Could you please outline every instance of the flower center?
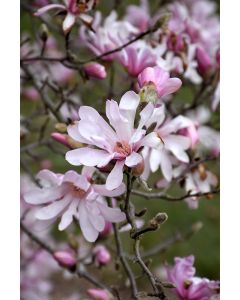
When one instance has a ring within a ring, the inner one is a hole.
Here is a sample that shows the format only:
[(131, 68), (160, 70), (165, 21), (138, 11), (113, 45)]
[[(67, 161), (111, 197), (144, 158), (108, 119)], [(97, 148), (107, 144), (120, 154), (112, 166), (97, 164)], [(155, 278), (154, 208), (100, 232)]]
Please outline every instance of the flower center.
[(77, 15), (78, 14), (82, 13), (86, 11), (88, 7), (85, 1), (77, 0), (72, 0), (71, 2), (70, 0), (69, 7), (69, 11), (72, 13)]
[(132, 150), (129, 144), (127, 143), (129, 142), (123, 141), (119, 142), (117, 142), (114, 148), (114, 151), (126, 157), (127, 156), (131, 154)]
[(75, 196), (73, 197), (80, 198), (84, 198), (87, 192), (84, 190), (76, 186), (72, 183), (69, 183), (71, 191), (71, 193)]

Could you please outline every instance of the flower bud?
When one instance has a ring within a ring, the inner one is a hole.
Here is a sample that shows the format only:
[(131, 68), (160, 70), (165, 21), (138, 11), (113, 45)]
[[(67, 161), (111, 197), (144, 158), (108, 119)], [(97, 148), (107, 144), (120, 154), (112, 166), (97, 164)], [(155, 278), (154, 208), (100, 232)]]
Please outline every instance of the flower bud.
[(71, 269), (75, 268), (76, 264), (76, 260), (74, 256), (68, 251), (58, 251), (54, 253), (54, 257), (59, 264), (64, 267)]
[(46, 42), (48, 38), (49, 34), (48, 28), (47, 28), (46, 24), (42, 24), (40, 28), (40, 37), (43, 42)]
[(107, 74), (104, 66), (98, 63), (89, 63), (85, 65), (84, 66), (84, 70), (89, 77), (93, 77), (98, 79), (102, 79), (106, 78)]
[(106, 290), (100, 289), (89, 289), (88, 288), (87, 293), (92, 299), (97, 300), (111, 300), (112, 298), (111, 294)]
[(168, 217), (169, 216), (165, 213), (159, 213), (150, 221), (149, 225), (153, 228), (154, 228), (158, 229), (160, 225), (167, 221)]
[(71, 148), (69, 144), (67, 139), (67, 135), (55, 132), (54, 131), (51, 135), (52, 138), (56, 141), (70, 148)]
[(207, 76), (210, 71), (212, 67), (211, 61), (209, 56), (206, 51), (202, 48), (198, 47), (196, 51), (196, 57), (198, 64), (198, 70), (201, 75), (205, 77), (206, 76)]
[(99, 245), (94, 248), (93, 252), (95, 256), (95, 260), (98, 266), (99, 265), (104, 265), (108, 264), (111, 260), (111, 256), (109, 252), (105, 246), (101, 245)]

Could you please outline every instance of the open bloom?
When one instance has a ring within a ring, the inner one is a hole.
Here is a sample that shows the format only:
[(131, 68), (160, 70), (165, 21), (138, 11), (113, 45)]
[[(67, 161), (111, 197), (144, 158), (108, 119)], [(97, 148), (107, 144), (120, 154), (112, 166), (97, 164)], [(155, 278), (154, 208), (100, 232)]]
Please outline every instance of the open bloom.
[(191, 120), (183, 116), (179, 116), (171, 120), (164, 121), (165, 114), (164, 112), (164, 108), (162, 105), (162, 112), (159, 108), (158, 111), (146, 126), (150, 126), (155, 123), (157, 124), (154, 130), (164, 143), (162, 147), (151, 149), (145, 147), (143, 150), (143, 154), (145, 161), (145, 169), (142, 178), (146, 180), (148, 177), (150, 171), (155, 172), (161, 167), (162, 174), (167, 181), (171, 181), (173, 174), (173, 165), (177, 165), (181, 162), (189, 163), (189, 158), (186, 152), (186, 150), (190, 148), (191, 144), (190, 138), (182, 135), (177, 132), (183, 128), (188, 128), (192, 124)]
[[(131, 37), (139, 33), (139, 30), (126, 20), (117, 20), (118, 17), (116, 11), (113, 10), (104, 20), (102, 25), (102, 14), (98, 11), (96, 12), (92, 26), (94, 32), (90, 30), (85, 26), (81, 26), (79, 32), (80, 36), (80, 40), (92, 51), (97, 55), (100, 55), (104, 53), (112, 50), (122, 45), (132, 38)], [(111, 61), (116, 58), (117, 53), (112, 53), (101, 58), (105, 60)]]
[(125, 191), (125, 187), (123, 184), (113, 191), (106, 190), (105, 185), (94, 184), (92, 181), (92, 176), (95, 168), (88, 168), (84, 167), (81, 174), (79, 174), (74, 171), (69, 171), (64, 174), (56, 174), (48, 170), (43, 170), (39, 172), (37, 176), (44, 187), (42, 188), (37, 188), (25, 194), (24, 197), (25, 201), (31, 204), (42, 206), (36, 213), (36, 218), (40, 220), (51, 220), (53, 223), (57, 218), (61, 216), (61, 221), (58, 226), (59, 230), (64, 230), (72, 223), (74, 215), (78, 219), (83, 235), (89, 242), (93, 242), (97, 239), (98, 235), (104, 228), (106, 221), (113, 222), (119, 222), (125, 220), (125, 215), (121, 212), (119, 208), (112, 208), (108, 207), (103, 196), (113, 197), (118, 196)]
[(92, 17), (84, 13), (90, 10), (95, 7), (96, 1), (97, 0), (89, 0), (91, 1), (83, 0), (64, 0), (65, 4), (66, 5), (58, 4), (49, 4), (37, 10), (37, 12), (33, 15), (38, 16), (39, 16), (50, 10), (54, 9), (58, 9), (59, 10), (67, 13), (65, 19), (63, 23), (63, 29), (64, 33), (65, 33), (69, 32), (76, 21), (77, 17), (78, 17), (86, 24), (90, 25), (92, 21)]
[(154, 85), (154, 86), (157, 91), (158, 97), (162, 97), (170, 94), (175, 92), (181, 87), (182, 83), (180, 79), (176, 78), (170, 78), (170, 76), (168, 72), (157, 66), (153, 67), (148, 67), (141, 72), (138, 76), (138, 83), (140, 87), (141, 88), (148, 85)]
[(182, 299), (187, 300), (208, 300), (214, 295), (219, 294), (219, 281), (211, 281), (206, 278), (195, 277), (195, 268), (193, 267), (194, 261), (194, 257), (192, 254), (191, 256), (180, 258), (182, 257), (175, 257), (175, 266), (167, 268), (168, 280), (173, 283), (176, 287), (174, 290), (177, 295)]
[[(135, 116), (137, 108), (140, 102), (140, 97), (134, 91), (128, 91), (122, 96), (119, 106), (115, 100), (107, 100), (106, 107), (106, 114), (112, 127), (106, 122), (94, 108), (87, 106), (80, 107), (79, 111), (80, 121), (68, 126), (68, 134), (74, 139), (82, 143), (90, 145), (88, 146), (66, 152), (66, 159), (70, 164), (75, 165), (97, 166), (99, 168), (106, 167), (112, 160), (115, 164), (106, 181), (106, 189), (112, 190), (120, 186), (123, 180), (123, 170), (124, 166), (132, 168), (142, 163), (143, 158), (139, 152), (143, 146), (147, 146), (150, 148), (160, 146), (162, 142), (155, 132), (146, 133), (146, 129), (143, 128), (151, 116), (154, 110), (153, 104), (149, 103), (140, 113), (140, 120), (136, 129), (134, 127)], [(95, 146), (95, 148), (89, 146)]]
[(149, 67), (153, 67), (156, 63), (156, 57), (151, 48), (143, 41), (138, 41), (129, 46), (125, 48), (119, 53), (118, 52), (117, 58), (119, 61), (126, 69), (130, 75), (135, 77), (139, 75), (145, 68)]

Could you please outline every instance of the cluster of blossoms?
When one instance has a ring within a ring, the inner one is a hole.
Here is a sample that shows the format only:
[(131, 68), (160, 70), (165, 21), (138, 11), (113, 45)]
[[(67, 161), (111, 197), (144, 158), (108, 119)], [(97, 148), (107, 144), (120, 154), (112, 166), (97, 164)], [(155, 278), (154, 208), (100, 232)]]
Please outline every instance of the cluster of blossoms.
[[(218, 178), (208, 167), (206, 161), (218, 158), (220, 151), (219, 131), (212, 126), (211, 121), (218, 108), (219, 102), (220, 55), (219, 48), (219, 21), (215, 14), (216, 6), (207, 0), (188, 0), (174, 1), (150, 15), (149, 1), (142, 0), (139, 6), (130, 4), (120, 20), (115, 9), (105, 18), (95, 8), (99, 1), (93, 0), (66, 0), (61, 3), (35, 0), (33, 4), (36, 10), (33, 16), (45, 18), (47, 24), (51, 18), (47, 18), (48, 12), (53, 10), (58, 18), (64, 16), (62, 23), (66, 49), (62, 50), (58, 40), (50, 36), (45, 27), (38, 42), (29, 43), (29, 37), (25, 37), (21, 49), (21, 58), (23, 62), (21, 95), (34, 105), (44, 98), (45, 86), (50, 90), (44, 101), (44, 111), (50, 110), (50, 120), (59, 119), (48, 136), (69, 149), (64, 152), (67, 171), (60, 173), (54, 172), (52, 162), (42, 161), (41, 170), (35, 177), (36, 186), (27, 179), (21, 190), (21, 215), (28, 227), (44, 228), (58, 223), (58, 230), (69, 233), (73, 224), (79, 225), (84, 238), (79, 249), (75, 244), (52, 253), (53, 258), (62, 267), (73, 272), (80, 263), (84, 267), (91, 264), (100, 269), (111, 262), (112, 256), (108, 248), (102, 241), (113, 233), (132, 230), (141, 231), (144, 220), (130, 221), (129, 198), (134, 181), (149, 192), (149, 177), (154, 173), (159, 175), (154, 187), (164, 191), (168, 190), (177, 182), (186, 195), (182, 197), (190, 209), (198, 209), (201, 194), (211, 198), (212, 192), (218, 185)], [(182, 300), (212, 300), (219, 296), (219, 283), (195, 276), (194, 256), (183, 258), (175, 257), (175, 267), (167, 267), (168, 281), (174, 285), (173, 291)], [(79, 75), (84, 83), (98, 80), (105, 89), (106, 79), (109, 74), (111, 86), (114, 79), (114, 68), (119, 68), (120, 80), (129, 82), (131, 86), (116, 94), (111, 87), (99, 111), (84, 103), (86, 96), (79, 96), (76, 88)], [(39, 298), (32, 295), (31, 290), (35, 289), (35, 277), (25, 272), (23, 279), (23, 299), (50, 299), (51, 287), (44, 284), (45, 273), (36, 280), (39, 287)], [(87, 295), (93, 299), (114, 300), (110, 290), (97, 288), (87, 289)], [(73, 48), (82, 51), (90, 50), (97, 57), (81, 62), (70, 49), (69, 42)], [(198, 96), (192, 102), (181, 107), (177, 100), (184, 100), (187, 87)], [(20, 136), (24, 140), (28, 132), (29, 120), (24, 118)], [(59, 102), (53, 105), (50, 100), (52, 93), (57, 93)], [(42, 144), (41, 138), (49, 120), (42, 125), (38, 145)], [(33, 254), (33, 262), (39, 265), (38, 254)], [(74, 28), (78, 28), (76, 37), (71, 40)], [(80, 296), (73, 294), (69, 299), (78, 300)], [(45, 146), (50, 148), (52, 144), (48, 142)], [(147, 226), (143, 231), (152, 231)], [(171, 14), (167, 17), (165, 9)], [(132, 181), (124, 180), (130, 176)]]
[(181, 299), (190, 300), (203, 300), (207, 299), (214, 300), (219, 299), (219, 281), (211, 281), (206, 278), (195, 277), (196, 270), (193, 266), (194, 262), (194, 256), (189, 256), (187, 257), (175, 257), (175, 266), (167, 268), (167, 276), (169, 281), (175, 285), (174, 291)]

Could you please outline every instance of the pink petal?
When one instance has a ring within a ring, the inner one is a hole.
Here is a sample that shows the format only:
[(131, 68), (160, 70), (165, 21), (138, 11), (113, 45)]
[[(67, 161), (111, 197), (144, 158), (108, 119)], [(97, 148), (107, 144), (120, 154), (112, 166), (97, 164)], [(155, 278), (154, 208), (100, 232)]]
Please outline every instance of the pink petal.
[(164, 87), (161, 92), (161, 96), (165, 96), (172, 93), (176, 92), (181, 86), (182, 85), (182, 81), (180, 79), (176, 78), (172, 78), (168, 79), (164, 86)]
[(113, 190), (120, 186), (123, 180), (123, 169), (125, 161), (124, 160), (122, 161), (117, 161), (114, 167), (108, 176), (106, 182), (106, 188), (109, 190)]
[(57, 9), (66, 10), (66, 7), (64, 5), (54, 4), (49, 4), (51, 5), (47, 5), (37, 10), (34, 14), (35, 16), (39, 16), (52, 9)]
[(184, 136), (176, 135), (169, 135), (169, 136), (164, 138), (164, 143), (166, 148), (170, 150), (179, 160), (187, 163), (189, 162), (189, 158), (185, 151), (186, 150), (191, 147), (191, 142), (189, 138)]

